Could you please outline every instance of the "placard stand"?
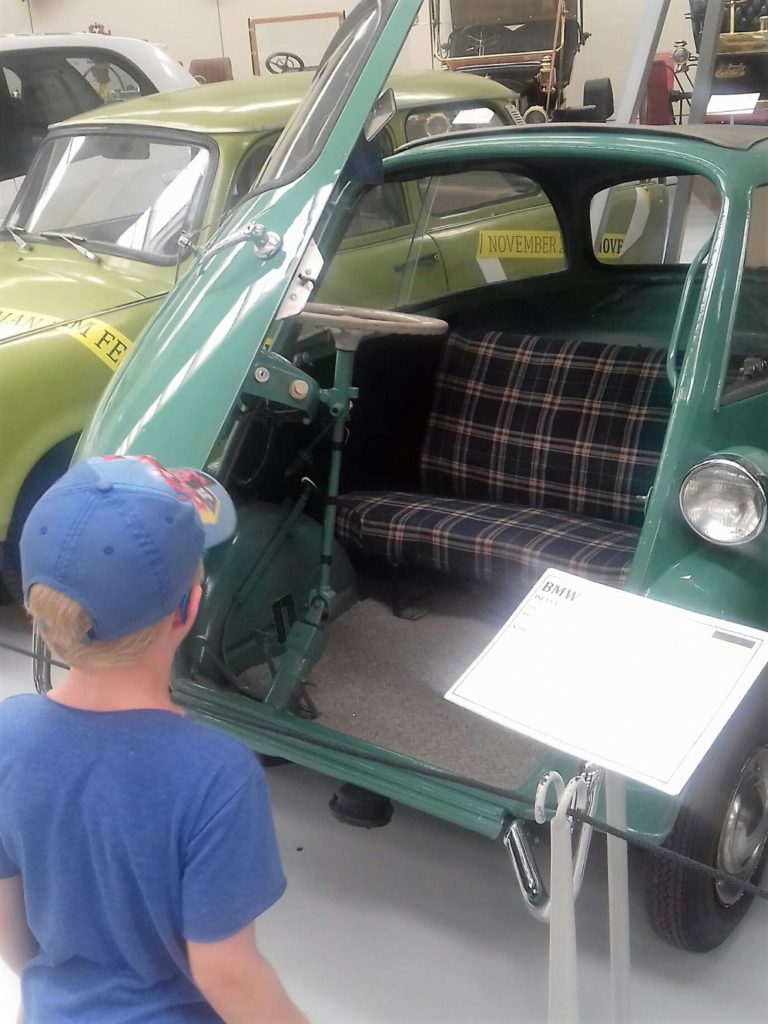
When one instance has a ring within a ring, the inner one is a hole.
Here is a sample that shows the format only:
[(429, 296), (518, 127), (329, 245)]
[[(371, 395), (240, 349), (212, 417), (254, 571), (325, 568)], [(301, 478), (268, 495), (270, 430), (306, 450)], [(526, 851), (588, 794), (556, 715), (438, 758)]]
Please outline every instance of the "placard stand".
[[(454, 703), (604, 770), (607, 823), (618, 829), (627, 829), (626, 778), (677, 796), (768, 662), (768, 634), (614, 589), (556, 570), (547, 571), (485, 650), (445, 696)], [(543, 775), (537, 794), (537, 820), (543, 821), (545, 794), (554, 786), (558, 803), (551, 825), (549, 1024), (578, 1024), (579, 1010), (573, 857), (569, 811), (588, 783), (580, 776), (567, 783), (555, 771)], [(628, 855), (625, 841), (609, 835), (607, 845), (612, 1017), (614, 1024), (628, 1024), (630, 1017), (630, 971)]]
[[(613, 836), (607, 836), (607, 859), (611, 972), (612, 1024), (628, 1024), (630, 1017), (630, 940), (629, 917), (628, 851), (624, 841)], [(612, 772), (605, 772), (606, 817), (608, 824), (621, 829), (626, 829), (626, 787), (624, 778)]]

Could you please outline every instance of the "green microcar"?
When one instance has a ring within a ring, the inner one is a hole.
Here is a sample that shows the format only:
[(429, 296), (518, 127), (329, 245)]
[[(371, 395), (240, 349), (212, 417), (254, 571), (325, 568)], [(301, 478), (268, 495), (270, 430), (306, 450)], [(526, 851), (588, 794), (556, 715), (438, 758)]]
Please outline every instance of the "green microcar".
[[(537, 781), (548, 767), (570, 778), (581, 766), (444, 702), (443, 696), (545, 569), (555, 567), (685, 608), (765, 629), (768, 625), (768, 435), (768, 335), (765, 299), (768, 274), (768, 132), (761, 128), (655, 128), (567, 124), (505, 128), (467, 115), (466, 130), (432, 137), (428, 114), (420, 137), (392, 151), (380, 145), (382, 126), (400, 110), (384, 83), (421, 0), (361, 0), (341, 27), (300, 106), (261, 170), (259, 179), (197, 256), (118, 370), (82, 440), (78, 454), (149, 453), (168, 466), (205, 467), (223, 481), (239, 503), (238, 534), (209, 558), (205, 602), (173, 684), (176, 702), (268, 755), (286, 758), (522, 849)], [(733, 930), (751, 901), (738, 882), (760, 879), (768, 834), (768, 735), (764, 687), (760, 682), (677, 801), (630, 783), (627, 820), (635, 834), (727, 871), (736, 881), (693, 874), (672, 861), (648, 859), (648, 907), (658, 934), (687, 950), (711, 950)], [(584, 665), (578, 683), (589, 702), (589, 665)], [(511, 685), (527, 686), (510, 665)]]

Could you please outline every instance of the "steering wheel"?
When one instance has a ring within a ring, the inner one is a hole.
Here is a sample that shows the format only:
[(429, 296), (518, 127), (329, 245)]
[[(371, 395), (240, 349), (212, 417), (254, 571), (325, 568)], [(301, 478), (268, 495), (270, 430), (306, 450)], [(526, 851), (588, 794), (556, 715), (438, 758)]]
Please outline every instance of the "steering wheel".
[(448, 324), (440, 319), (386, 310), (319, 303), (308, 303), (296, 318), (303, 323), (337, 330), (336, 348), (355, 351), (362, 337), (377, 334), (414, 335), (441, 335), (447, 332)]
[(463, 27), (454, 32), (449, 41), (450, 55), (454, 57), (469, 56), (481, 56), (491, 53), (498, 53), (505, 52), (511, 45), (512, 32), (504, 26), (489, 24), (478, 24)]
[(273, 74), (279, 74), (303, 71), (305, 67), (305, 63), (301, 57), (294, 53), (285, 51), (278, 51), (268, 56), (265, 63), (268, 71)]

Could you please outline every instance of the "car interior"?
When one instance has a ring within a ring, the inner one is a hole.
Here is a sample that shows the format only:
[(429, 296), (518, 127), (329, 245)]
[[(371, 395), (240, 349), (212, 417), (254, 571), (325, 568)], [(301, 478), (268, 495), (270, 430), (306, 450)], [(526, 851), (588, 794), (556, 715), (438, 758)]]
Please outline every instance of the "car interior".
[[(590, 196), (628, 176), (624, 168), (610, 181), (589, 176), (580, 201), (556, 206), (570, 263), (563, 271), (489, 283), (408, 309), (447, 321), (447, 334), (432, 337), (380, 336), (363, 339), (355, 357), (354, 384), (359, 390), (348, 425), (336, 511), (337, 560), (353, 563), (357, 593), (326, 626), (327, 645), (297, 711), (315, 716), (325, 726), (493, 785), (519, 784), (539, 761), (536, 746), (487, 721), (469, 721), (441, 696), (479, 654), (545, 568), (551, 566), (621, 587), (629, 570), (665, 436), (673, 395), (665, 364), (688, 274), (697, 295), (704, 277), (701, 266), (601, 262), (595, 258), (588, 218)], [(320, 520), (328, 506), (324, 490), (331, 450), (329, 423), (253, 400), (240, 422), (238, 451), (228, 483), (244, 505), (255, 502), (287, 508), (302, 500), (303, 515)], [(294, 339), (280, 349), (327, 389), (333, 384), (335, 354), (327, 331), (300, 331), (288, 321), (280, 328)], [(223, 650), (215, 656), (232, 670), (222, 682), (258, 699), (263, 696), (275, 664), (247, 664)], [(254, 628), (242, 610), (234, 610), (233, 651)], [(300, 616), (311, 580), (290, 595), (291, 619)], [(697, 302), (690, 301), (678, 327), (685, 337)], [(351, 284), (349, 304), (372, 304)], [(654, 178), (673, 180), (672, 168), (654, 168)]]

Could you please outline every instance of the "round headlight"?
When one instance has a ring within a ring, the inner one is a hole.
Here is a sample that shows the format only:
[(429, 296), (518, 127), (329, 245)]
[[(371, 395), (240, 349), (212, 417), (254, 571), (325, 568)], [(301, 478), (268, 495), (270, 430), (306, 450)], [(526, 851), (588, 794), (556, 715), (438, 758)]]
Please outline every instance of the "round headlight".
[(747, 543), (759, 535), (765, 526), (768, 507), (766, 499), (765, 478), (756, 466), (735, 456), (724, 456), (704, 461), (691, 469), (683, 482), (680, 493), (680, 507), (687, 522), (698, 535), (713, 543), (723, 545), (735, 545)]

